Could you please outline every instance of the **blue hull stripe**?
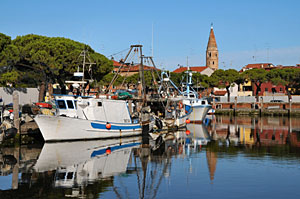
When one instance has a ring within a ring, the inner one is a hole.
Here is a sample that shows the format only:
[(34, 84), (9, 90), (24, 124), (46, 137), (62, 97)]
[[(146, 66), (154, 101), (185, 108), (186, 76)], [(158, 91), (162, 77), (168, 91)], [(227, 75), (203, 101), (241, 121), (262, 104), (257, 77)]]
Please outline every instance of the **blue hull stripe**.
[(213, 106), (209, 105), (196, 105), (192, 107), (198, 107), (211, 108)]
[[(141, 144), (142, 143), (132, 143), (130, 144), (125, 144), (123, 145), (110, 147), (111, 152), (115, 150), (117, 150), (129, 147), (137, 146)], [(107, 148), (103, 149), (101, 149), (96, 151), (92, 151), (94, 152), (91, 154), (91, 157), (93, 157), (105, 154), (106, 152), (106, 150)]]
[[(111, 129), (109, 130), (130, 130), (139, 129), (142, 127), (139, 125), (135, 125), (125, 126), (115, 125), (111, 124)], [(94, 128), (99, 129), (103, 129), (107, 130), (106, 125), (107, 124), (95, 123), (92, 122), (91, 125)]]

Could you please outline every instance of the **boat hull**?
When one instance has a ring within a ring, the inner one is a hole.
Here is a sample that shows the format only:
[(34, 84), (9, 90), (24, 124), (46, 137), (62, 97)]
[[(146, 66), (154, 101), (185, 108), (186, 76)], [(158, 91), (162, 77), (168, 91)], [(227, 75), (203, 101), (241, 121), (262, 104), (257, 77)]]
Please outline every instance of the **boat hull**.
[(65, 117), (59, 116), (37, 115), (34, 119), (38, 126), (46, 142), (53, 141), (83, 140), (95, 139), (108, 138), (113, 138), (131, 136), (140, 135), (142, 130), (141, 126), (139, 124), (123, 123), (110, 123), (112, 128), (108, 129), (106, 127), (107, 122), (101, 121), (94, 121), (75, 118)]
[(211, 107), (210, 105), (198, 105), (196, 106), (192, 106), (192, 110), (191, 114), (190, 114), (188, 119), (189, 119), (191, 123), (194, 123), (201, 124), (204, 120), (207, 114), (207, 113)]

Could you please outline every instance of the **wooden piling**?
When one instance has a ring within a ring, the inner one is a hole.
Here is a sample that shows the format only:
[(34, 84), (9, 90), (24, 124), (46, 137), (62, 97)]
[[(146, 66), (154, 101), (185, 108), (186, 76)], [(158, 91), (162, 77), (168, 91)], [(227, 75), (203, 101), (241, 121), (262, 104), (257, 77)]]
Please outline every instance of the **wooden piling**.
[(260, 112), (260, 116), (262, 116), (263, 106), (263, 97), (261, 97), (261, 104), (259, 114)]
[(20, 126), (19, 111), (19, 96), (18, 92), (14, 91), (16, 92), (13, 92), (13, 106), (14, 122), (14, 126), (17, 130), (18, 135), (20, 132)]
[(234, 116), (236, 116), (237, 106), (237, 97), (235, 97), (234, 108)]
[(132, 100), (128, 100), (128, 107), (130, 115), (132, 115), (133, 110), (132, 109)]
[(292, 108), (292, 98), (289, 99), (289, 104), (288, 117), (290, 117)]
[(18, 176), (19, 172), (19, 160), (20, 152), (20, 148), (15, 148), (14, 153), (14, 157), (16, 158), (17, 162), (14, 166), (13, 168), (12, 183), (12, 189), (18, 189), (19, 175)]

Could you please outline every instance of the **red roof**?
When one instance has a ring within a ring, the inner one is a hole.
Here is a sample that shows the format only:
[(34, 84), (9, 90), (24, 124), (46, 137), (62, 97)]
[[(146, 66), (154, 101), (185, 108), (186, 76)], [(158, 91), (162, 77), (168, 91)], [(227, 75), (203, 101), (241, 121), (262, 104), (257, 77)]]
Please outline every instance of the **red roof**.
[(300, 68), (300, 66), (298, 66), (298, 64), (295, 66), (287, 66), (277, 65), (276, 68), (284, 69), (285, 68)]
[(275, 67), (272, 63), (255, 63), (253, 64), (249, 64), (242, 68), (239, 72), (242, 72), (246, 70), (253, 69), (260, 69), (260, 68), (264, 69), (269, 70)]
[[(124, 66), (121, 70), (121, 72), (127, 72), (129, 68), (129, 72), (138, 72), (139, 70), (139, 68), (140, 64), (137, 65), (128, 67), (129, 66)], [(159, 69), (149, 66), (143, 65), (144, 69), (144, 71), (159, 70)]]
[(224, 96), (227, 92), (228, 91), (224, 91), (218, 90), (220, 91), (214, 91), (214, 95), (220, 96)]
[(112, 60), (113, 62), (113, 66), (116, 67), (120, 67), (121, 65), (121, 63), (114, 60)]
[(261, 68), (273, 67), (275, 66), (271, 63), (257, 63), (253, 64), (249, 64), (245, 66), (246, 69)]
[[(207, 68), (209, 67), (203, 66), (198, 66), (196, 67), (190, 67), (190, 70), (193, 71), (197, 72), (201, 72)], [(176, 73), (181, 73), (185, 71), (187, 71), (187, 67), (179, 67), (181, 68), (178, 68), (172, 72)]]

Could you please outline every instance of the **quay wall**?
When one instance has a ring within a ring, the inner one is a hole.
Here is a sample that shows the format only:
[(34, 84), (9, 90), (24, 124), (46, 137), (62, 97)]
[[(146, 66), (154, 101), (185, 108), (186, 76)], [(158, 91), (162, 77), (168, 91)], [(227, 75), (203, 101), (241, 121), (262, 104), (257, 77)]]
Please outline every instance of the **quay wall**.
[(288, 115), (300, 116), (300, 102), (292, 102), (290, 103), (280, 102), (270, 103), (272, 102), (263, 103), (259, 102), (249, 103), (236, 103), (228, 102), (224, 103), (218, 102), (219, 103), (215, 103), (215, 114), (244, 115), (283, 115), (290, 116)]
[[(256, 100), (255, 96), (231, 96), (230, 98), (230, 102), (235, 102), (235, 98), (236, 98), (238, 103), (252, 103), (256, 102)], [(284, 102), (289, 102), (288, 98), (289, 97), (285, 95), (283, 96), (279, 96), (273, 95), (275, 96), (259, 96), (259, 101), (260, 103), (262, 99), (264, 103), (265, 102), (270, 102), (272, 100), (282, 100)], [(219, 102), (224, 102), (224, 103), (228, 101), (227, 96), (222, 96), (217, 98)], [(296, 95), (292, 95), (292, 102), (300, 102), (300, 96)]]
[(268, 109), (282, 109), (284, 110), (291, 109), (300, 111), (300, 102), (287, 103), (281, 102), (273, 103), (267, 102), (269, 103), (259, 103), (261, 102), (255, 103), (234, 103), (230, 102), (228, 103), (215, 103), (215, 108), (218, 109), (263, 109), (261, 110)]
[(12, 95), (14, 91), (17, 91), (19, 94), (19, 101), (20, 105), (29, 104), (33, 103), (38, 102), (39, 96), (39, 92), (38, 88), (16, 88), (4, 87), (0, 87), (0, 97), (3, 100), (4, 104), (9, 104), (13, 102), (12, 99), (13, 99)]

